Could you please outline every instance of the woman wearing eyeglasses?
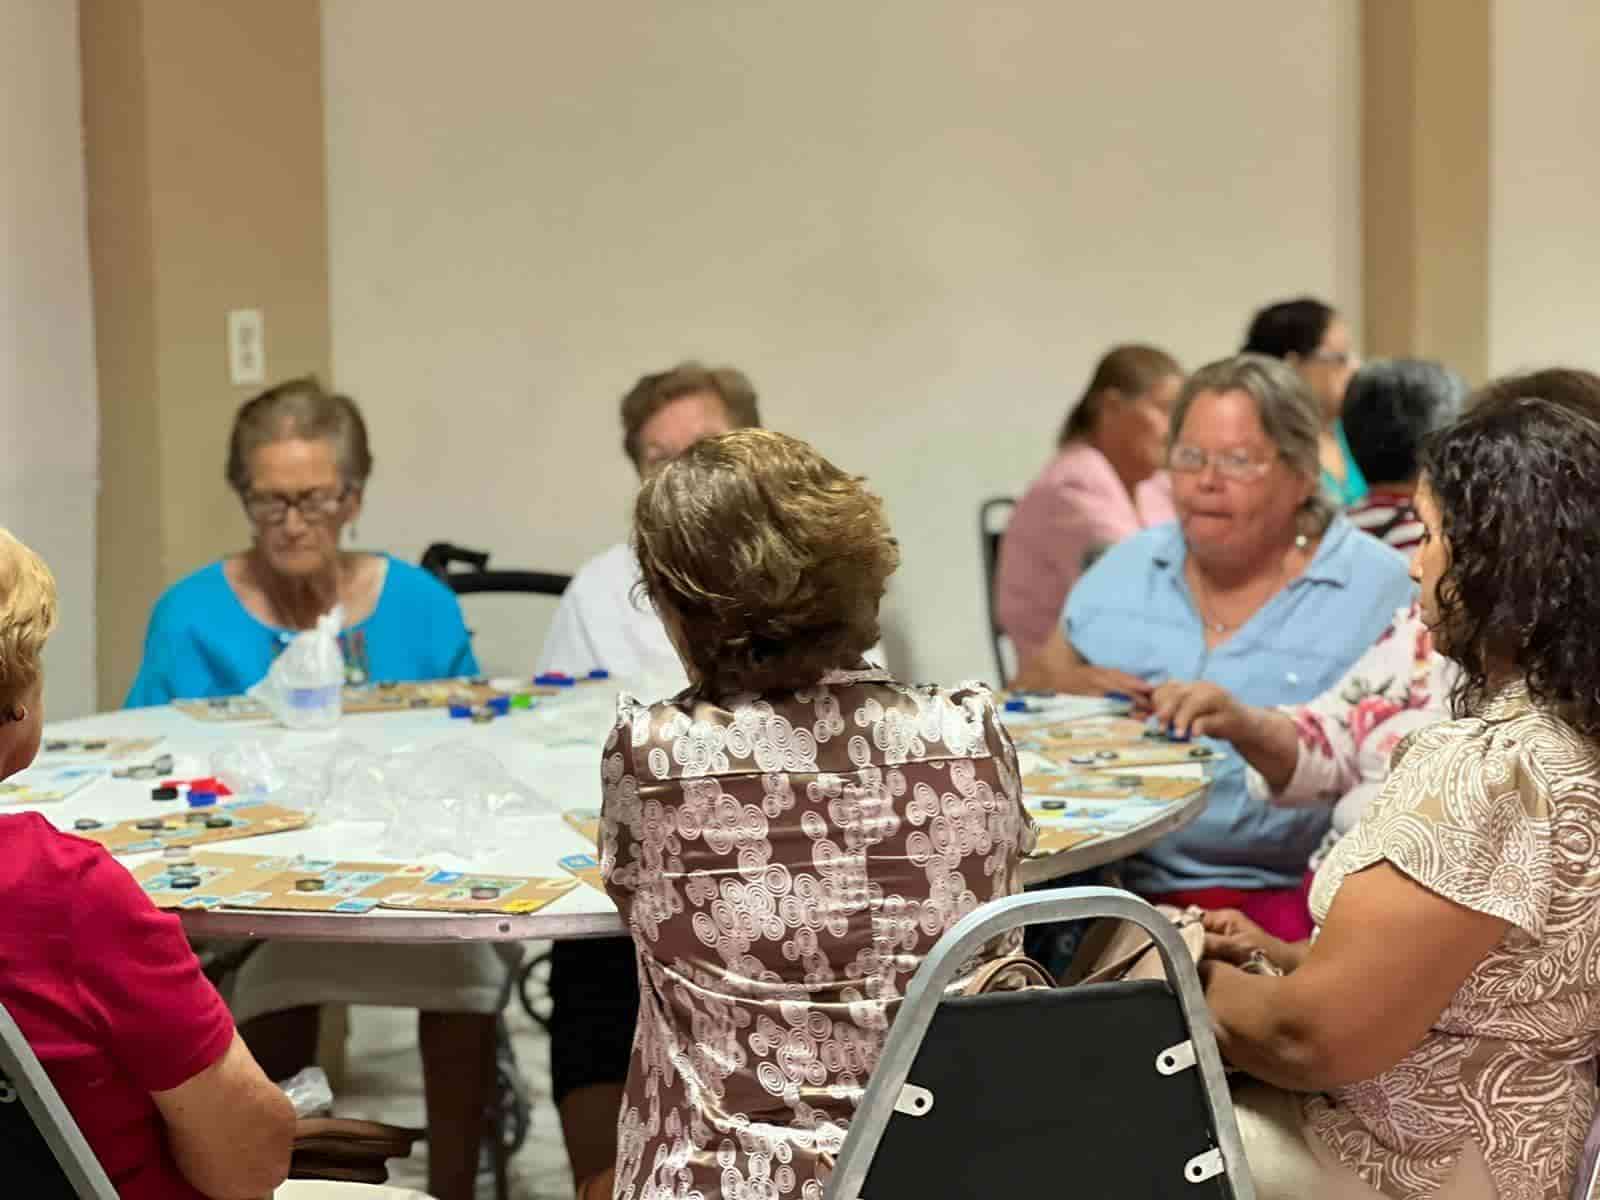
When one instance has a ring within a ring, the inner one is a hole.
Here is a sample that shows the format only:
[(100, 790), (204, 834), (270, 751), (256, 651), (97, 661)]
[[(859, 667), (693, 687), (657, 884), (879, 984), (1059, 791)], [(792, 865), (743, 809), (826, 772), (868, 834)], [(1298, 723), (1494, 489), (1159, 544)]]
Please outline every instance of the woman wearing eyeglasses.
[(477, 674), (478, 668), (455, 596), (427, 572), (389, 556), (341, 550), (341, 534), (358, 515), (372, 464), (365, 423), (353, 400), (324, 390), (314, 377), (284, 383), (247, 402), (236, 415), (225, 476), (240, 498), (254, 535), (250, 549), (206, 566), (168, 588), (151, 613), (142, 665), (125, 703), (130, 707), (241, 694), (263, 677), (284, 645), (337, 603), (344, 607), (345, 627), (342, 641), (350, 682), (417, 680)]
[[(1245, 355), (1208, 365), (1190, 377), (1175, 407), (1168, 461), (1178, 522), (1146, 530), (1112, 548), (1083, 576), (1068, 599), (1061, 623), (1022, 686), (1101, 693), (1100, 672), (1113, 671), (1135, 677), (1134, 700), (1146, 705), (1153, 687), (1173, 680), (1204, 680), (1226, 688), (1245, 703), (1261, 706), (1304, 703), (1324, 692), (1370, 646), (1413, 593), (1404, 558), (1335, 514), (1319, 487), (1319, 408), (1299, 377), (1284, 363), (1263, 356)], [(1299, 887), (1308, 858), (1329, 826), (1326, 810), (1275, 809), (1248, 794), (1244, 764), (1225, 743), (1206, 743), (1216, 758), (1209, 804), (1199, 818), (1128, 864), (1124, 881), (1135, 891), (1162, 902), (1244, 910), (1265, 927), (1307, 934), (1310, 919)]]
[(1251, 321), (1241, 353), (1261, 354), (1283, 360), (1295, 369), (1321, 407), (1321, 431), (1318, 446), (1322, 485), (1339, 505), (1349, 507), (1365, 497), (1369, 485), (1351, 452), (1340, 421), (1348, 383), (1361, 362), (1353, 351), (1350, 330), (1336, 310), (1320, 300), (1308, 297), (1272, 304), (1258, 311)]
[[(365, 424), (355, 403), (307, 377), (282, 384), (247, 402), (236, 414), (225, 475), (240, 499), (254, 535), (249, 549), (203, 568), (167, 589), (152, 613), (141, 670), (127, 698), (128, 707), (242, 693), (264, 676), (284, 645), (337, 603), (344, 609), (343, 648), (350, 682), (400, 681), (473, 675), (479, 671), (455, 595), (427, 572), (390, 556), (342, 550), (341, 535), (358, 514), (372, 464)], [(507, 966), (502, 956), (486, 944), (416, 946), (348, 945), (330, 949), (310, 943), (267, 942), (252, 954), (228, 983), (228, 998), (245, 1040), (271, 1078), (282, 1080), (313, 1061), (318, 1035), (319, 1005), (378, 1004), (416, 1008), (428, 1109), (429, 1191), (440, 1200), (468, 1200), (472, 1196), (485, 1106), (492, 1092), (495, 1027)]]

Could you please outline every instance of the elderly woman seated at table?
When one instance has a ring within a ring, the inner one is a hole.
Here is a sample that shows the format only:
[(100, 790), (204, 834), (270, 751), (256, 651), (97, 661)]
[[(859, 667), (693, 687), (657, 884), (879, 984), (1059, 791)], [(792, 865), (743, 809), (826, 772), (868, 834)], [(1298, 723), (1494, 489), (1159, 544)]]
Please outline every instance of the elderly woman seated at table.
[[(1262, 1199), (1373, 1196), (1566, 1200), (1596, 1108), (1595, 1059), (1600, 1033), (1600, 854), (1595, 853), (1600, 811), (1600, 596), (1592, 583), (1600, 547), (1600, 377), (1577, 371), (1547, 371), (1491, 384), (1465, 418), (1429, 444), (1417, 503), (1427, 532), (1413, 559), (1424, 619), (1459, 672), (1451, 701), (1456, 718), (1418, 732), (1402, 745), (1388, 783), (1351, 834), (1340, 841), (1316, 876), (1311, 903), (1321, 931), (1313, 942), (1286, 946), (1235, 913), (1212, 915), (1204, 976), (1223, 1055), (1259, 1082), (1236, 1091), (1247, 1151)], [(1248, 975), (1230, 966), (1258, 950), (1289, 972), (1279, 979)]]
[[(356, 403), (307, 377), (282, 384), (245, 403), (235, 417), (225, 471), (251, 525), (252, 546), (180, 580), (159, 600), (151, 617), (143, 664), (127, 700), (130, 706), (240, 693), (263, 677), (284, 645), (337, 603), (343, 606), (345, 626), (341, 639), (349, 682), (414, 680), (475, 674), (478, 669), (457, 600), (434, 576), (390, 556), (341, 550), (341, 534), (358, 514), (373, 465), (367, 429)], [(252, 1048), (273, 1078), (282, 1079), (309, 1064), (316, 1050), (319, 1005), (364, 1003), (418, 1008), (430, 1131), (430, 1189), (442, 1200), (467, 1200), (472, 1195), (486, 1104), (493, 1088), (494, 1021), (503, 1001), (508, 954), (485, 944), (394, 946), (271, 942), (257, 950), (229, 982), (227, 994)]]
[(168, 588), (152, 611), (141, 667), (125, 703), (130, 707), (163, 704), (179, 699), (240, 695), (263, 677), (284, 645), (339, 603), (346, 623), (341, 639), (350, 682), (419, 680), (476, 674), (478, 668), (454, 593), (427, 572), (387, 555), (342, 550), (341, 535), (359, 514), (372, 467), (366, 424), (352, 399), (326, 391), (310, 377), (281, 384), (246, 403), (235, 416), (225, 475), (239, 499), (253, 534), (250, 548), (202, 568)]
[[(1018, 685), (1092, 694), (1123, 692), (1146, 706), (1154, 687), (1172, 679), (1218, 683), (1252, 705), (1306, 702), (1324, 691), (1372, 644), (1392, 614), (1412, 598), (1403, 557), (1334, 514), (1318, 488), (1321, 413), (1295, 373), (1276, 359), (1245, 355), (1205, 366), (1190, 377), (1175, 409), (1169, 458), (1179, 522), (1142, 532), (1113, 548), (1081, 579), (1068, 601), (1060, 627)], [(1243, 908), (1276, 932), (1302, 937), (1310, 926), (1299, 884), (1308, 858), (1329, 827), (1327, 810), (1273, 808), (1248, 795), (1243, 765), (1231, 754), (1215, 766), (1209, 806), (1197, 820), (1126, 865), (1126, 884), (1150, 898), (1183, 906)]]
[[(122, 1200), (219, 1200), (276, 1195), (284, 1200), (415, 1195), (349, 1184), (285, 1183), (296, 1120), (289, 1099), (268, 1080), (237, 1033), (227, 1008), (203, 974), (175, 916), (158, 912), (128, 872), (97, 844), (56, 831), (42, 814), (0, 815), (0, 997)], [(0, 529), (0, 779), (28, 767), (39, 749), (43, 714), (42, 650), (56, 620), (56, 587), (46, 564), (8, 532)], [(24, 1128), (30, 1119), (19, 1103), (0, 1104), (0, 1144), (6, 1145), (3, 1194), (22, 1197), (59, 1194), (59, 1166)]]
[[(984, 688), (907, 687), (861, 659), (878, 637), (878, 605), (899, 557), (877, 498), (802, 442), (776, 433), (747, 429), (702, 441), (646, 479), (635, 507), (634, 541), (646, 589), (681, 657), (692, 686), (674, 699), (647, 706), (624, 696), (603, 756), (602, 863), (606, 884), (637, 946), (642, 1004), (619, 1127), (616, 1196), (819, 1196), (902, 994), (926, 952), (949, 926), (976, 905), (1018, 891), (1017, 866), (1033, 830), (1021, 803), (1015, 753)], [(989, 948), (989, 958), (1015, 945), (1014, 936)]]

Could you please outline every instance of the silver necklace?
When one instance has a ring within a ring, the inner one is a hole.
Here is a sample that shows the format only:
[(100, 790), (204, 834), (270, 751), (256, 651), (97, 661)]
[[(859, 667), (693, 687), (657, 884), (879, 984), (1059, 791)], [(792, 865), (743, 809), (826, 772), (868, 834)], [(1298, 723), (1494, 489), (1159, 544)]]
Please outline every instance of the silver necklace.
[[(1195, 608), (1205, 630), (1212, 634), (1219, 635), (1236, 631), (1254, 615), (1254, 610), (1241, 621), (1229, 623), (1207, 617), (1206, 609), (1214, 609), (1209, 599), (1201, 597), (1204, 589), (1200, 587), (1202, 573), (1197, 565), (1195, 572)], [(1273, 581), (1273, 588), (1268, 598), (1275, 593), (1288, 570), (1288, 561), (1291, 554), (1304, 550), (1308, 543), (1308, 537), (1303, 533), (1296, 536), (1292, 550), (1286, 553), (1280, 560), (1277, 573)]]

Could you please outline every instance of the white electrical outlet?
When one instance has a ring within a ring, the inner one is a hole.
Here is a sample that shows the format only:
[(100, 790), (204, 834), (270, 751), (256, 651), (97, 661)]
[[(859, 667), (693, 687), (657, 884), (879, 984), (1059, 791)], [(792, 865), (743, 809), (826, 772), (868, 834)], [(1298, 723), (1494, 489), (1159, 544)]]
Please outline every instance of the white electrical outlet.
[(227, 345), (230, 382), (234, 385), (260, 385), (265, 382), (264, 317), (260, 309), (235, 309), (227, 313)]

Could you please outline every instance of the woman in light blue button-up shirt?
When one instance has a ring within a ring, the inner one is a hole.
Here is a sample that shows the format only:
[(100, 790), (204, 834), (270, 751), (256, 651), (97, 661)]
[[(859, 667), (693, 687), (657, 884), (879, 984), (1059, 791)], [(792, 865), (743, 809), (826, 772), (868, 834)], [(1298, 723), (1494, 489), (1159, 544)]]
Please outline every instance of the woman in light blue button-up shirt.
[[(1169, 461), (1179, 521), (1144, 531), (1109, 550), (1072, 590), (1060, 629), (1022, 685), (1080, 692), (1131, 691), (1138, 700), (1166, 680), (1210, 679), (1252, 705), (1308, 702), (1337, 680), (1383, 630), (1396, 608), (1409, 603), (1413, 590), (1403, 557), (1339, 517), (1319, 487), (1319, 408), (1293, 370), (1275, 359), (1243, 355), (1206, 366), (1191, 377), (1175, 408)], [(1226, 744), (1215, 745), (1226, 757), (1215, 773), (1210, 801), (1200, 818), (1126, 865), (1127, 886), (1153, 898), (1212, 907), (1234, 906), (1287, 933), (1308, 933), (1309, 919), (1300, 891), (1305, 863), (1328, 827), (1327, 812), (1273, 809), (1247, 795), (1244, 766)]]

